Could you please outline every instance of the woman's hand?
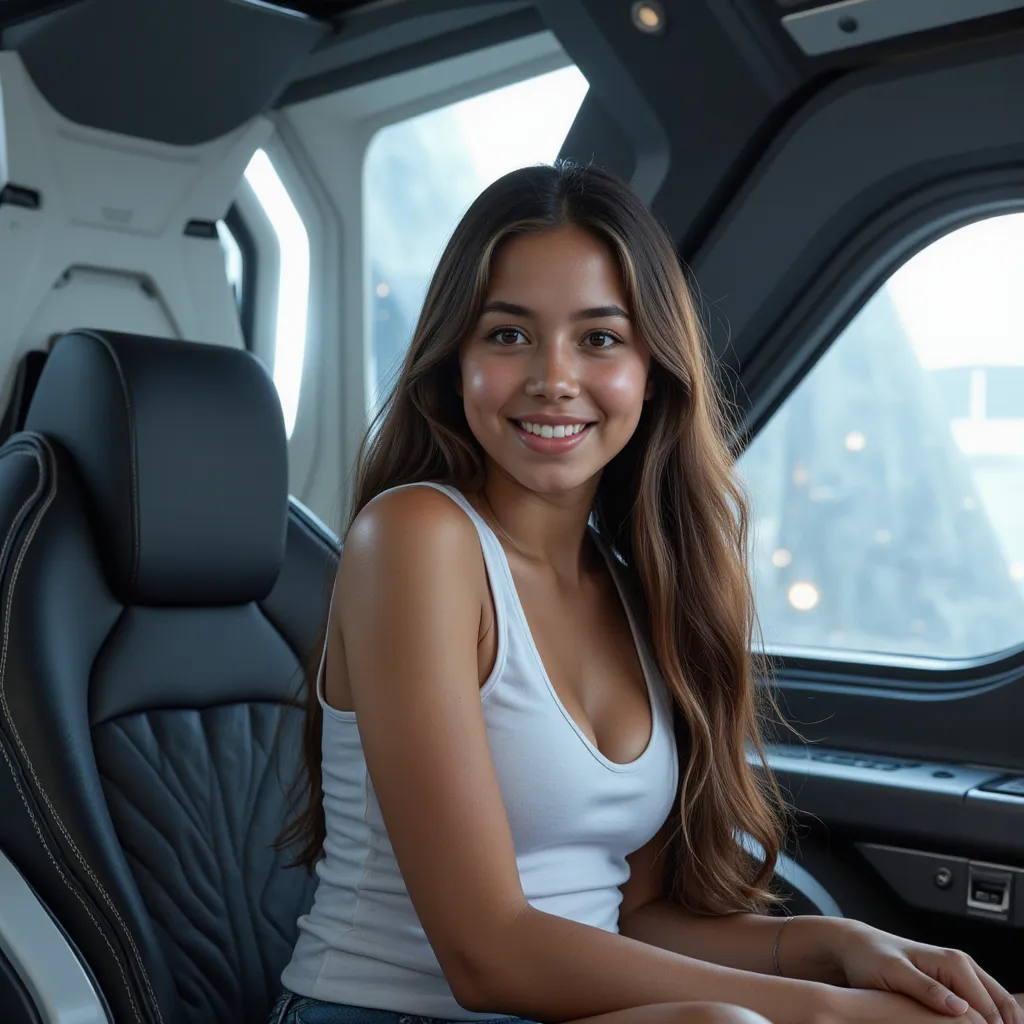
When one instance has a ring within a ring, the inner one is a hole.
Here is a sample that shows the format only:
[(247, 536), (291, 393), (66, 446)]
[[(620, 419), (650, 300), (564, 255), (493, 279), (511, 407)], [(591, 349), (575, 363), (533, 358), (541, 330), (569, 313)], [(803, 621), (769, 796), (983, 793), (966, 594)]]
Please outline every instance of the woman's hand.
[[(952, 1020), (947, 1012), (939, 1013), (906, 996), (883, 991), (859, 989), (843, 989), (833, 988), (825, 997), (824, 1010), (819, 1010), (810, 1018), (814, 1024), (943, 1024)], [(971, 1007), (962, 1015), (952, 1018), (960, 1024), (983, 1024), (984, 1018)]]
[(829, 942), (830, 950), (848, 985), (854, 989), (870, 989), (902, 995), (947, 1018), (970, 1019), (974, 1013), (988, 1024), (1024, 1024), (1024, 1010), (1019, 1002), (967, 955), (961, 952), (906, 940), (857, 922), (837, 921)]

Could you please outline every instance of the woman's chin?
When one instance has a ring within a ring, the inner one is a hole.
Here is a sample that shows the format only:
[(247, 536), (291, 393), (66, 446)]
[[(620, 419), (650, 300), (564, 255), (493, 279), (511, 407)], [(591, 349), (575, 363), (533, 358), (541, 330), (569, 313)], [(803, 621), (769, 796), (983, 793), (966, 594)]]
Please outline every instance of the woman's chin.
[(595, 472), (591, 467), (573, 466), (517, 467), (506, 470), (512, 476), (524, 487), (536, 493), (548, 495), (571, 493), (595, 483), (600, 474), (599, 470)]

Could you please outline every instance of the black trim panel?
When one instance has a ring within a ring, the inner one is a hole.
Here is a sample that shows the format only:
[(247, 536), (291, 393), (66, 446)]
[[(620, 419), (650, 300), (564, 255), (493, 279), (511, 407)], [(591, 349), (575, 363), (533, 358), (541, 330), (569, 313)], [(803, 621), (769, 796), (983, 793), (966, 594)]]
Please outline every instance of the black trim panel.
[(862, 836), (882, 834), (920, 842), (949, 854), (977, 853), (985, 857), (1000, 855), (1024, 863), (1024, 796), (991, 800), (980, 788), (1006, 772), (1000, 769), (927, 760), (896, 759), (896, 768), (872, 765), (890, 759), (826, 748), (810, 748), (780, 744), (769, 747), (769, 763), (794, 805), (801, 813), (821, 819), (831, 827), (840, 827)]
[[(1019, 168), (1024, 162), (1024, 124), (1016, 98), (1024, 89), (1024, 52), (1005, 42), (970, 47), (952, 63), (949, 53), (849, 75), (822, 92), (781, 133), (692, 262), (702, 291), (717, 302), (708, 326), (714, 350), (731, 365), (742, 364), (744, 389), (756, 402), (763, 374), (747, 372), (753, 353), (769, 338), (772, 351), (781, 354), (794, 340), (779, 336), (784, 319), (836, 258), (860, 243), (879, 217), (928, 188), (972, 173)], [(905, 233), (893, 231), (884, 240), (890, 253), (905, 242)], [(1017, 176), (1024, 196), (1024, 170)]]
[(246, 349), (250, 352), (254, 350), (256, 303), (256, 293), (259, 269), (259, 253), (254, 234), (248, 226), (237, 205), (233, 203), (224, 217), (224, 223), (234, 238), (241, 252), (242, 264), (241, 299), (239, 313), (240, 325)]
[(385, 11), (356, 12), (342, 21), (344, 29), (311, 55), (295, 81), (284, 91), (276, 105), (282, 107), (463, 55), (467, 53), (544, 31), (545, 25), (536, 9), (508, 3), (484, 6), (499, 9), (499, 13), (462, 8), (390, 22), (380, 22)]

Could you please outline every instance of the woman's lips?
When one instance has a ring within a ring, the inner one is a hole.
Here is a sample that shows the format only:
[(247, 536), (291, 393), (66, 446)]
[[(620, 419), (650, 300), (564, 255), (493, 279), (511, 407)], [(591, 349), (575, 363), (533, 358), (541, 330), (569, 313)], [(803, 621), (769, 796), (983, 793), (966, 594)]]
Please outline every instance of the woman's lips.
[(544, 454), (558, 454), (572, 450), (581, 443), (584, 438), (588, 436), (594, 424), (590, 423), (577, 433), (568, 436), (558, 437), (543, 437), (523, 429), (517, 421), (511, 421), (516, 434), (521, 442), (532, 450)]

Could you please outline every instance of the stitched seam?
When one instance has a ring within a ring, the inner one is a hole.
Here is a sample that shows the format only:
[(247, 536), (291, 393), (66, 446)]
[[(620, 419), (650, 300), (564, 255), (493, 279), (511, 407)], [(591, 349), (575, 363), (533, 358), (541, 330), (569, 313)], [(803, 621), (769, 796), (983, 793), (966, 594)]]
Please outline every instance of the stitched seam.
[[(14, 591), (23, 561), (45, 513), (54, 499), (57, 488), (57, 463), (52, 449), (45, 437), (37, 436), (49, 455), (54, 474), (50, 491), (29, 530), (12, 572), (9, 596), (4, 612), (2, 652), (0, 650), (0, 704), (16, 745), (34, 785), (68, 845), (98, 891), (126, 937), (151, 1000), (158, 1020), (163, 1021), (158, 1002), (137, 946), (131, 933), (109, 895), (81, 853), (40, 782), (10, 712), (6, 697), (6, 667), (10, 630), (10, 621)], [(124, 970), (106, 935), (100, 930), (101, 935), (117, 961), (137, 1019), (141, 1020)], [(37, 831), (42, 836), (30, 806), (23, 796), (23, 801)], [(37, 457), (40, 467), (40, 480), (44, 474), (41, 460)], [(52, 853), (46, 846), (49, 856), (54, 860)], [(68, 882), (58, 867), (58, 873)]]
[(127, 415), (131, 488), (131, 501), (133, 548), (133, 559), (130, 587), (133, 591), (138, 582), (140, 555), (140, 539), (137, 464), (137, 453), (133, 414), (128, 387), (118, 355), (106, 337), (89, 331), (81, 332), (103, 345), (111, 359), (117, 372)]
[[(136, 1020), (141, 1021), (123, 966), (112, 945), (84, 898), (67, 877), (52, 852), (20, 783), (16, 769), (9, 756), (5, 744), (0, 744), (0, 749), (11, 773), (15, 787), (24, 805), (39, 841), (61, 879), (80, 903), (107, 946), (117, 965), (128, 992)], [(17, 735), (6, 699), (5, 682), (5, 672), (10, 609), (9, 603), (5, 611), (3, 653), (0, 659), (0, 701), (6, 718), (13, 732)], [(41, 489), (39, 485), (25, 501), (14, 518), (5, 538), (0, 555), (0, 565), (5, 564), (8, 550), (13, 534), (30, 504), (38, 498)], [(33, 458), (38, 465), (40, 484), (44, 476), (42, 464), (37, 452), (19, 451), (12, 453)], [(56, 489), (52, 487), (36, 519), (37, 525), (53, 498)], [(17, 569), (12, 577), (12, 593), (17, 574)]]
[[(0, 568), (6, 563), (7, 552), (14, 533), (29, 505), (36, 500), (40, 492), (38, 485), (31, 495), (24, 502), (13, 519), (5, 537), (2, 549), (0, 549)], [(0, 458), (16, 455), (31, 458), (40, 466), (40, 461), (36, 452), (16, 450), (16, 451), (0, 454)], [(40, 471), (40, 481), (43, 475)]]
[(16, 788), (30, 817), (34, 830), (52, 865), (62, 880), (82, 906), (90, 920), (96, 928), (114, 959), (117, 965), (130, 1000), (135, 1020), (141, 1022), (142, 1018), (139, 1014), (124, 967), (105, 933), (83, 897), (64, 873), (49, 847), (39, 825), (36, 817), (30, 809), (30, 805), (18, 780), (16, 770), (6, 750), (6, 745), (0, 745), (0, 749), (9, 768)]

